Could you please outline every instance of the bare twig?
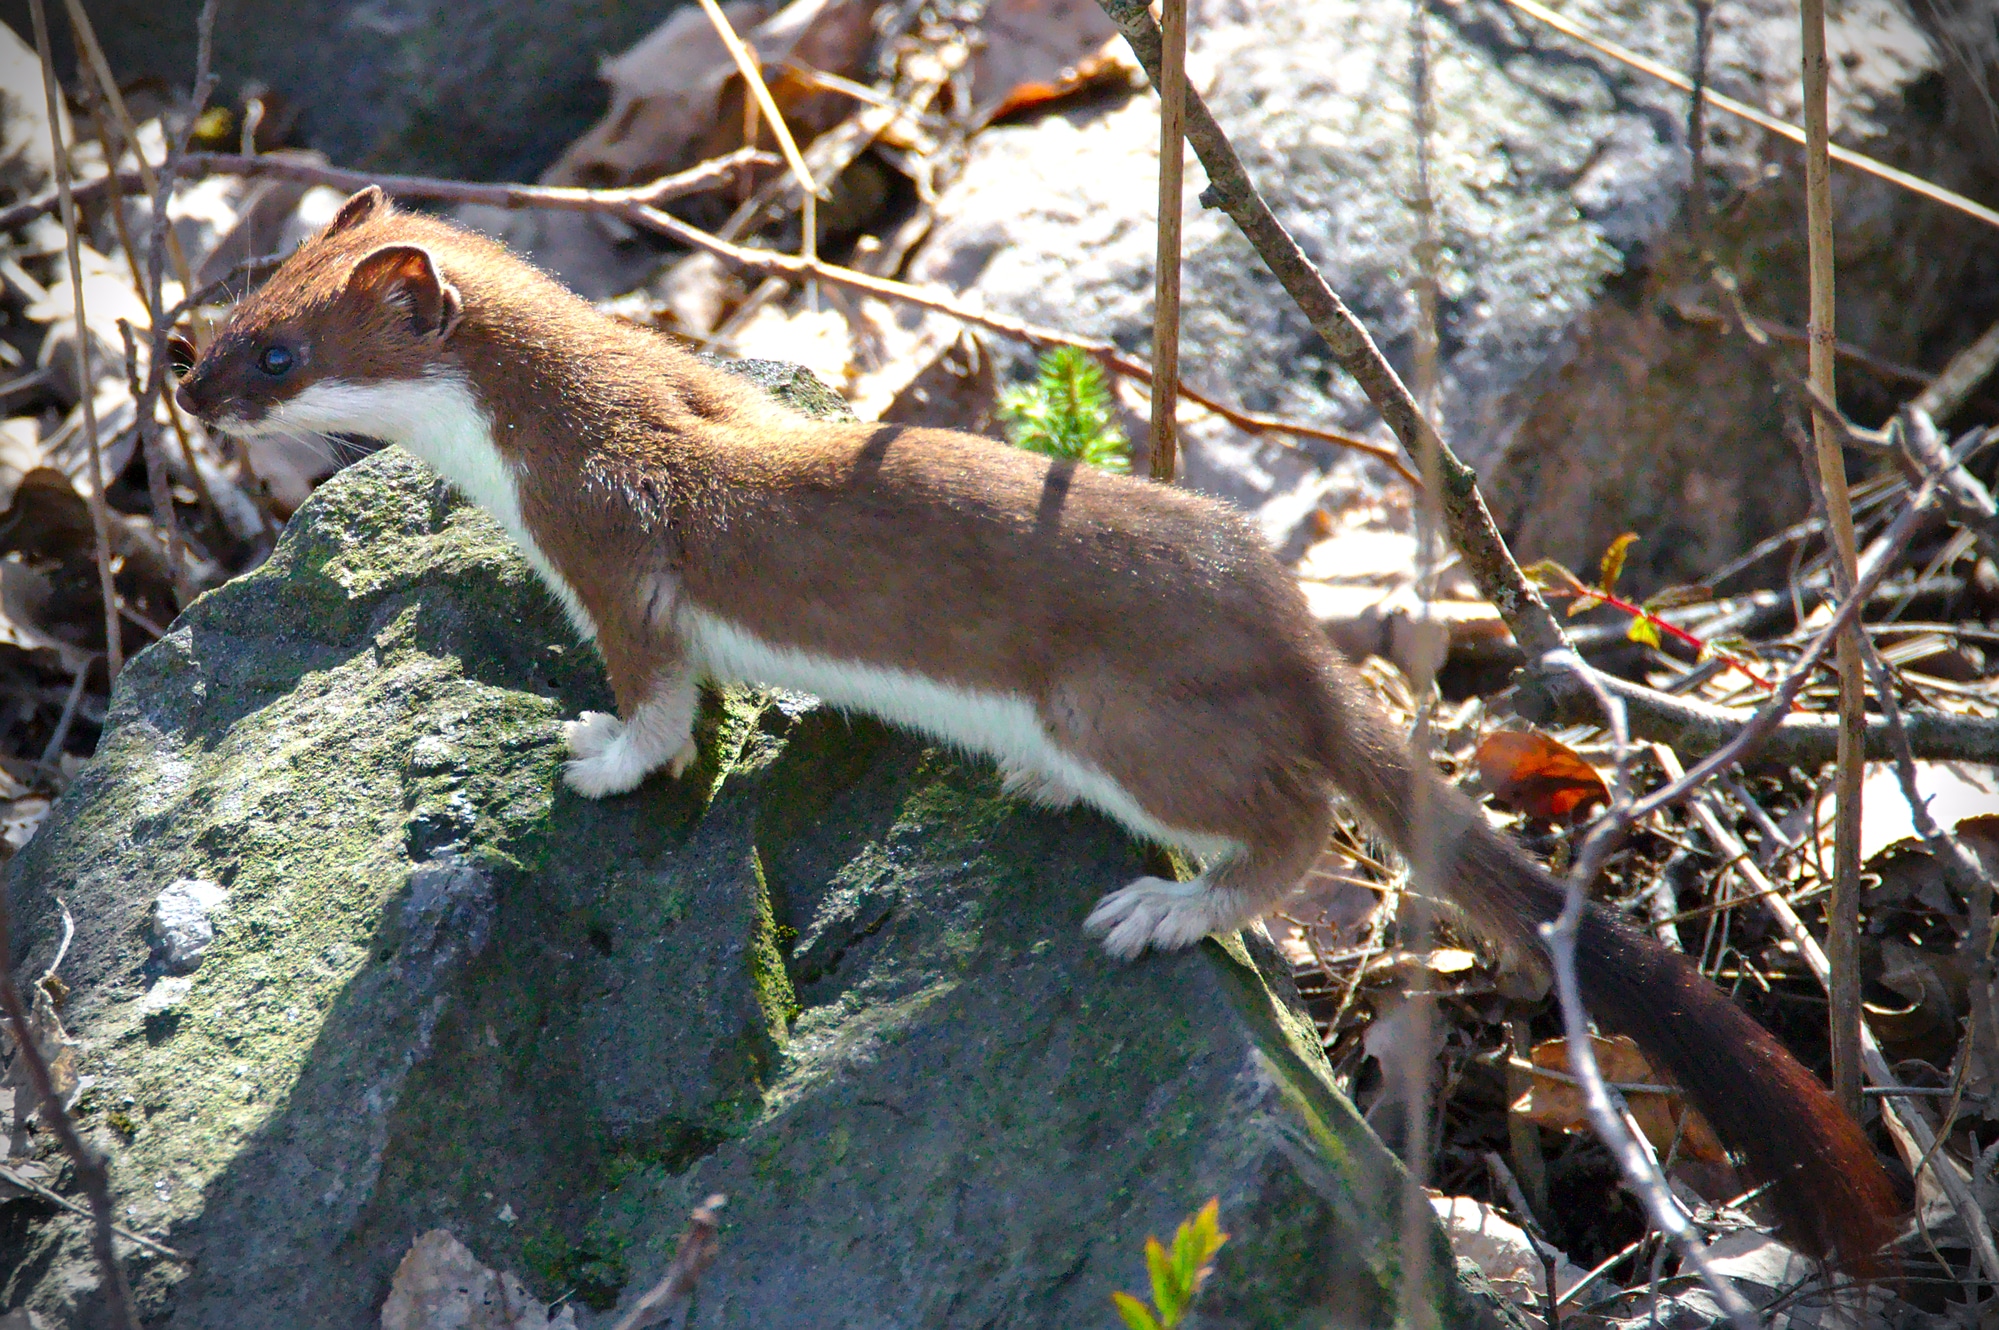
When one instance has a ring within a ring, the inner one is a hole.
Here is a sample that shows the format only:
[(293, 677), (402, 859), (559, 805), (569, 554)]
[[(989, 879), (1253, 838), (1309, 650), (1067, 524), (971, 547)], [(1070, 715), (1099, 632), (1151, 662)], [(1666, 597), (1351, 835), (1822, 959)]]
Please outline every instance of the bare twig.
[(1985, 485), (1962, 464), (1953, 461), (1929, 415), (1912, 405), (1904, 408), (1891, 428), (1891, 434), (1910, 467), (1918, 476), (1940, 471), (1942, 478), (1938, 502), (1952, 521), (1971, 533), (1985, 555), (1999, 564), (1999, 505)]
[(1526, 1232), (1531, 1246), (1542, 1262), (1544, 1275), (1543, 1315), (1548, 1330), (1560, 1330), (1559, 1309), (1561, 1294), (1558, 1284), (1558, 1263), (1561, 1253), (1546, 1239), (1522, 1189), (1512, 1171), (1497, 1152), (1489, 1151), (1483, 1155), (1489, 1171), (1499, 1180), (1506, 1195), (1520, 1217), (1522, 1230)]
[[(1940, 472), (1927, 477), (1897, 518), (1863, 555), (1857, 592), (1846, 597), (1836, 610), (1831, 624), (1817, 635), (1769, 700), (1752, 715), (1699, 703), (1598, 674), (1594, 682), (1624, 700), (1634, 719), (1634, 733), (1669, 743), (1679, 753), (1702, 757), (1688, 780), (1695, 785), (1755, 751), (1766, 760), (1803, 764), (1829, 761), (1835, 749), (1836, 723), (1825, 717), (1789, 714), (1793, 702), (1831, 645), (1833, 635), (1852, 622), (1911, 540), (1942, 481)], [(1919, 757), (1999, 762), (1999, 722), (1927, 710), (1904, 717), (1910, 744)], [(1558, 717), (1580, 719), (1590, 714), (1590, 695), (1567, 655), (1551, 654), (1536, 661), (1516, 691), (1516, 710), (1538, 722)], [(1878, 720), (1866, 727), (1864, 748), (1870, 756), (1887, 756), (1891, 751), (1886, 723)], [(1666, 797), (1656, 793), (1641, 802), (1639, 817), (1684, 797), (1691, 785)]]
[(74, 676), (57, 724), (40, 758), (41, 765), (52, 767), (57, 766), (88, 681), (91, 668), (98, 656), (93, 653), (80, 663)]
[[(90, 1209), (5, 1166), (0, 1166), (0, 1179), (63, 1209), (85, 1218), (92, 1217)], [(116, 1235), (170, 1260), (189, 1265), (195, 1264), (194, 1258), (171, 1247), (115, 1223), (110, 1227)]]
[(1685, 1265), (1698, 1274), (1735, 1330), (1757, 1330), (1754, 1310), (1736, 1287), (1714, 1271), (1707, 1260), (1702, 1239), (1672, 1195), (1652, 1155), (1626, 1123), (1628, 1111), (1605, 1084), (1595, 1059), (1576, 971), (1577, 934), (1585, 907), (1585, 877), (1582, 865), (1567, 878), (1567, 898), (1561, 916), (1540, 930), (1551, 956), (1571, 1068), (1580, 1081), (1586, 1109), (1597, 1134), (1615, 1158), (1627, 1188), (1642, 1202), (1653, 1224), (1675, 1244)]
[(128, 386), (136, 405), (135, 423), (147, 468), (149, 497), (155, 521), (165, 533), (169, 566), (173, 580), (177, 608), (183, 608), (192, 600), (194, 592), (159, 439), (157, 423), (153, 413), (155, 387), (151, 383), (143, 388), (139, 381), (137, 340), (130, 322), (120, 317), (117, 322), (123, 342)]
[[(1860, 1058), (1867, 1081), (1887, 1092), (1879, 1098), (1898, 1151), (1913, 1171), (1926, 1167), (1966, 1222), (1975, 1251), (1989, 1274), (1999, 1277), (1999, 1256), (1989, 1224), (1972, 1199), (1968, 1186), (1949, 1159), (1936, 1160), (1937, 1138), (1913, 1097), (1904, 1094), (1872, 1032), (1863, 1021), (1859, 1029)], [(1822, 986), (1829, 990), (1832, 976), (1827, 956), (1780, 890), (1775, 888), (1703, 792), (1690, 802), (1690, 810), (1722, 855), (1757, 889), (1756, 895)], [(1658, 750), (1659, 759), (1673, 785), (1686, 782), (1670, 750)]]
[(770, 126), (786, 162), (802, 193), (802, 232), (800, 256), (809, 262), (817, 258), (816, 204), (819, 189), (761, 74), (760, 57), (743, 43), (716, 0), (700, 0), (701, 6)]
[[(1995, 885), (1987, 878), (1976, 858), (1936, 823), (1919, 788), (1915, 762), (1903, 725), (1902, 714), (1889, 671), (1871, 640), (1863, 644), (1867, 667), (1889, 732), (1894, 765), (1901, 790), (1910, 808), (1912, 827), (1942, 871), (1947, 884), (1968, 904), (1975, 905), (1981, 899), (1989, 900)], [(1977, 936), (1978, 951), (1982, 954), (1984, 939)]]
[[(1680, 72), (1595, 35), (1570, 20), (1534, 0), (1504, 0), (1510, 6), (1594, 50), (1642, 73), (1685, 91), (1695, 91), (1694, 83)], [(1999, 213), (1970, 199), (1864, 155), (1833, 144), (1830, 148), (1830, 159), (1862, 171), (1990, 225), (1999, 228)], [(1747, 104), (1705, 88), (1701, 90), (1707, 104), (1802, 146), (1806, 141), (1805, 131)]]
[(674, 1258), (665, 1276), (636, 1302), (615, 1325), (614, 1330), (639, 1330), (658, 1321), (669, 1306), (691, 1294), (700, 1276), (712, 1262), (718, 1250), (718, 1212), (726, 1203), (726, 1196), (714, 1193), (690, 1214), (688, 1225), (680, 1237)]
[[(87, 13), (80, 0), (65, 0), (66, 9), (77, 45), (96, 83), (102, 100), (111, 113), (126, 144), (136, 160), (142, 187), (149, 193), (158, 193), (158, 179), (144, 156), (136, 125), (129, 112), (118, 84), (110, 69)], [(191, 284), (190, 268), (177, 236), (168, 233), (167, 243), (178, 275), (184, 287)], [(107, 168), (115, 168), (118, 157), (107, 140), (105, 144)]]
[(1161, 103), (1154, 330), (1154, 377), (1151, 385), (1150, 468), (1153, 479), (1170, 484), (1175, 476), (1177, 443), (1175, 427), (1178, 398), (1184, 145), (1185, 130), (1187, 13), (1186, 0), (1162, 0), (1163, 43), (1160, 94)]
[[(1903, 511), (1864, 557), (1857, 587), (1840, 605), (1825, 628), (1810, 644), (1764, 705), (1681, 778), (1623, 808), (1617, 802), (1597, 824), (1578, 856), (1578, 876), (1593, 876), (1626, 828), (1689, 796), (1720, 771), (1758, 752), (1786, 722), (1790, 707), (1839, 633), (1856, 620), (1868, 597), (1900, 556), (1936, 494), (1937, 482), (1933, 476), (1912, 496)], [(1536, 663), (1537, 680), (1562, 679), (1563, 685), (1594, 701), (1600, 714), (1623, 716), (1633, 696), (1658, 709), (1662, 695), (1610, 678), (1593, 669), (1573, 653), (1551, 653)], [(1686, 706), (1685, 699), (1663, 698), (1672, 707)], [(1999, 743), (1999, 725), (1993, 725), (1991, 738)], [(1619, 703), (1614, 711), (1608, 701)]]
[(66, 241), (66, 255), (72, 294), (77, 364), (77, 384), (88, 451), (90, 483), (89, 507), (94, 531), (96, 565), (105, 621), (107, 672), (114, 682), (123, 664), (122, 641), (111, 558), (108, 506), (94, 400), (95, 386), (91, 368), (92, 332), (86, 321), (77, 215), (70, 185), (68, 146), (62, 140), (61, 98), (54, 70), (44, 0), (31, 0), (33, 21), (42, 70), (53, 162)]
[[(1507, 551), (1478, 488), (1475, 474), (1448, 448), (1368, 333), (1285, 229), (1254, 186), (1233, 147), (1199, 95), (1188, 88), (1188, 136), (1211, 181), (1201, 200), (1225, 210), (1328, 346), (1337, 362), (1355, 379), (1411, 458), (1420, 458), (1425, 447), (1435, 448), (1442, 480), (1440, 495), (1454, 544), (1482, 596), (1496, 606), (1530, 657), (1568, 645), (1557, 620)], [(1160, 84), (1161, 35), (1145, 0), (1097, 0), (1101, 8), (1118, 26), (1156, 88)]]
[(1947, 420), (1999, 364), (1999, 323), (1995, 323), (1975, 341), (1958, 352), (1945, 367), (1909, 405), (1908, 409), (1918, 411), (1939, 422)]
[[(0, 892), (0, 1012), (11, 1025), (18, 1057), (25, 1067), (43, 1119), (59, 1139), (89, 1200), (94, 1254), (102, 1274), (104, 1295), (114, 1324), (124, 1330), (137, 1330), (138, 1324), (128, 1283), (113, 1246), (114, 1225), (107, 1167), (103, 1158), (83, 1141), (62, 1102), (34, 1032), (29, 1011), (6, 958), (12, 956), (11, 923), (4, 895)], [(41, 0), (35, 0), (35, 14), (42, 15)], [(45, 18), (40, 25), (45, 36)]]
[[(1838, 648), (1840, 734), (1835, 782), (1835, 864), (1828, 918), (1828, 946), (1832, 968), (1830, 1007), (1833, 1090), (1852, 1117), (1860, 1113), (1858, 1048), (1860, 1013), (1858, 910), (1865, 694), (1858, 615), (1839, 636)], [(1832, 223), (1824, 0), (1801, 0), (1801, 14), (1806, 145), (1805, 169), (1809, 278), (1808, 362), (1811, 384), (1826, 404), (1834, 403), (1835, 246)], [(1840, 437), (1822, 412), (1815, 412), (1813, 430), (1819, 485), (1835, 546), (1835, 584), (1846, 593), (1856, 577), (1858, 553)]]

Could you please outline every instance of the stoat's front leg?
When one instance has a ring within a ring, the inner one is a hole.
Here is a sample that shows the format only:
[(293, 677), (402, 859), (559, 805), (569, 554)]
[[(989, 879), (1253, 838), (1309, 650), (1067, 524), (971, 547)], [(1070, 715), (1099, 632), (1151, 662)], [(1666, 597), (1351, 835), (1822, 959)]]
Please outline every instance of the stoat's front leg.
[(562, 727), (571, 756), (565, 767), (565, 780), (574, 790), (593, 799), (626, 792), (637, 787), (652, 771), (664, 765), (675, 778), (683, 774), (696, 756), (693, 724), (699, 693), (691, 672), (662, 682), (623, 719), (609, 713), (588, 711)]
[(597, 641), (622, 718), (603, 712), (584, 712), (578, 720), (565, 724), (564, 733), (571, 755), (564, 772), (567, 783), (578, 792), (594, 799), (635, 789), (653, 771), (664, 764), (678, 778), (697, 756), (692, 727), (698, 702), (697, 676), (668, 623), (670, 600), (663, 592), (646, 605), (648, 614), (634, 623), (621, 617), (599, 624)]

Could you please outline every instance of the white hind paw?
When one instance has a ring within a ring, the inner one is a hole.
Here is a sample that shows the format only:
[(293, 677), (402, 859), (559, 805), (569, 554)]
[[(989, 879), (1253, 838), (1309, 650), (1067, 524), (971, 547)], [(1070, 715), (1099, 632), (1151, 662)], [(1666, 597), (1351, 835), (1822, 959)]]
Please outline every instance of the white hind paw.
[(1203, 877), (1183, 883), (1155, 877), (1143, 877), (1103, 897), (1084, 923), (1085, 932), (1102, 937), (1106, 951), (1119, 960), (1131, 960), (1149, 947), (1159, 950), (1175, 950), (1190, 946), (1223, 924), (1216, 908), (1217, 902)]
[(683, 775), (698, 758), (698, 744), (691, 735), (668, 761), (667, 768), (670, 776), (677, 779)]

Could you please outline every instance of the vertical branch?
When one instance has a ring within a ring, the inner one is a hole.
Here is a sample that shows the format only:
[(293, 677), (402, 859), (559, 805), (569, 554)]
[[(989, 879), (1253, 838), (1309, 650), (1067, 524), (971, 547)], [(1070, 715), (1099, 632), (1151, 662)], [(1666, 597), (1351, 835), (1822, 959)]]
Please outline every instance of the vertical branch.
[(1176, 472), (1176, 411), (1178, 399), (1183, 182), (1186, 84), (1185, 71), (1187, 0), (1162, 0), (1163, 37), (1160, 86), (1161, 105), (1154, 336), (1154, 373), (1151, 388), (1151, 475), (1154, 480), (1171, 484)]
[(54, 69), (44, 0), (31, 0), (34, 29), (42, 70), (54, 168), (64, 228), (75, 323), (78, 387), (88, 451), (91, 491), (89, 504), (94, 532), (96, 561), (105, 618), (107, 676), (114, 682), (123, 664), (121, 630), (110, 548), (110, 528), (101, 446), (94, 406), (94, 378), (91, 372), (91, 333), (86, 321), (76, 210), (71, 185), (67, 144), (63, 142), (60, 98)]
[[(1426, 1237), (1434, 1221), (1426, 1191), (1431, 1162), (1432, 1068), (1436, 1020), (1435, 999), (1425, 992), (1404, 998), (1401, 1018), (1407, 1025), (1397, 1051), (1402, 1065), (1397, 1079), (1404, 1111), (1406, 1179), (1401, 1204), (1403, 1275), (1400, 1297), (1403, 1322), (1420, 1330), (1434, 1325), (1437, 1273), (1432, 1267)], [(1436, 372), (1435, 228), (1429, 176), (1430, 141), (1433, 130), (1427, 0), (1414, 0), (1411, 17), (1411, 102), (1416, 171), (1414, 209), (1419, 220), (1416, 408), (1424, 424), (1433, 426)], [(1440, 459), (1435, 428), (1425, 428), (1415, 455), (1424, 480), (1417, 509), (1418, 649), (1412, 682), (1417, 708), (1412, 745), (1425, 757), (1431, 750), (1431, 720), (1438, 654), (1431, 649), (1434, 626), (1431, 617), (1438, 564), (1438, 539), (1445, 529), (1440, 498)], [(1412, 843), (1420, 848), (1409, 859), (1414, 890), (1404, 894), (1401, 913), (1404, 951), (1427, 955), (1434, 943), (1435, 917), (1429, 902), (1440, 897), (1447, 847), (1437, 843), (1437, 821), (1429, 781), (1416, 781), (1412, 786)]]
[[(1834, 881), (1829, 911), (1828, 947), (1832, 970), (1830, 1001), (1833, 1090), (1851, 1116), (1860, 1117), (1860, 999), (1858, 965), (1859, 824), (1864, 733), (1865, 682), (1860, 647), (1860, 626), (1856, 622), (1838, 640), (1841, 726), (1837, 753)], [(1834, 253), (1830, 189), (1828, 75), (1823, 0), (1801, 0), (1806, 147), (1806, 195), (1810, 280), (1808, 368), (1810, 381), (1827, 402), (1835, 400)], [(1857, 577), (1857, 550), (1840, 438), (1830, 422), (1815, 412), (1813, 430), (1820, 483), (1835, 547), (1835, 581), (1845, 593)]]
[(1688, 112), (1689, 176), (1687, 210), (1690, 233), (1697, 257), (1706, 259), (1711, 246), (1709, 230), (1709, 199), (1706, 174), (1706, 88), (1711, 47), (1713, 0), (1691, 0), (1695, 23), (1695, 40)]

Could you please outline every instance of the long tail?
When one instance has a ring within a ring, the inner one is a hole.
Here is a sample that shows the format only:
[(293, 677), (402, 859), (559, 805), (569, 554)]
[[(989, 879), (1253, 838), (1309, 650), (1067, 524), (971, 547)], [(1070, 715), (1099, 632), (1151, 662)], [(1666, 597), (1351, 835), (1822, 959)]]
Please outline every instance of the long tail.
[[(1601, 1027), (1631, 1036), (1708, 1121), (1755, 1182), (1770, 1184), (1769, 1198), (1791, 1245), (1860, 1274), (1876, 1269), (1897, 1208), (1894, 1189), (1861, 1131), (1814, 1076), (1750, 1016), (1705, 978), (1685, 957), (1592, 904), (1581, 925), (1577, 948), (1578, 978), (1587, 1007)], [(1331, 775), (1364, 815), (1414, 863), (1430, 860), (1451, 899), (1485, 935), (1528, 955), (1540, 948), (1537, 925), (1555, 919), (1564, 904), (1564, 888), (1509, 838), (1492, 828), (1471, 802), (1418, 761), (1350, 682), (1339, 688), (1348, 741), (1330, 745)]]

